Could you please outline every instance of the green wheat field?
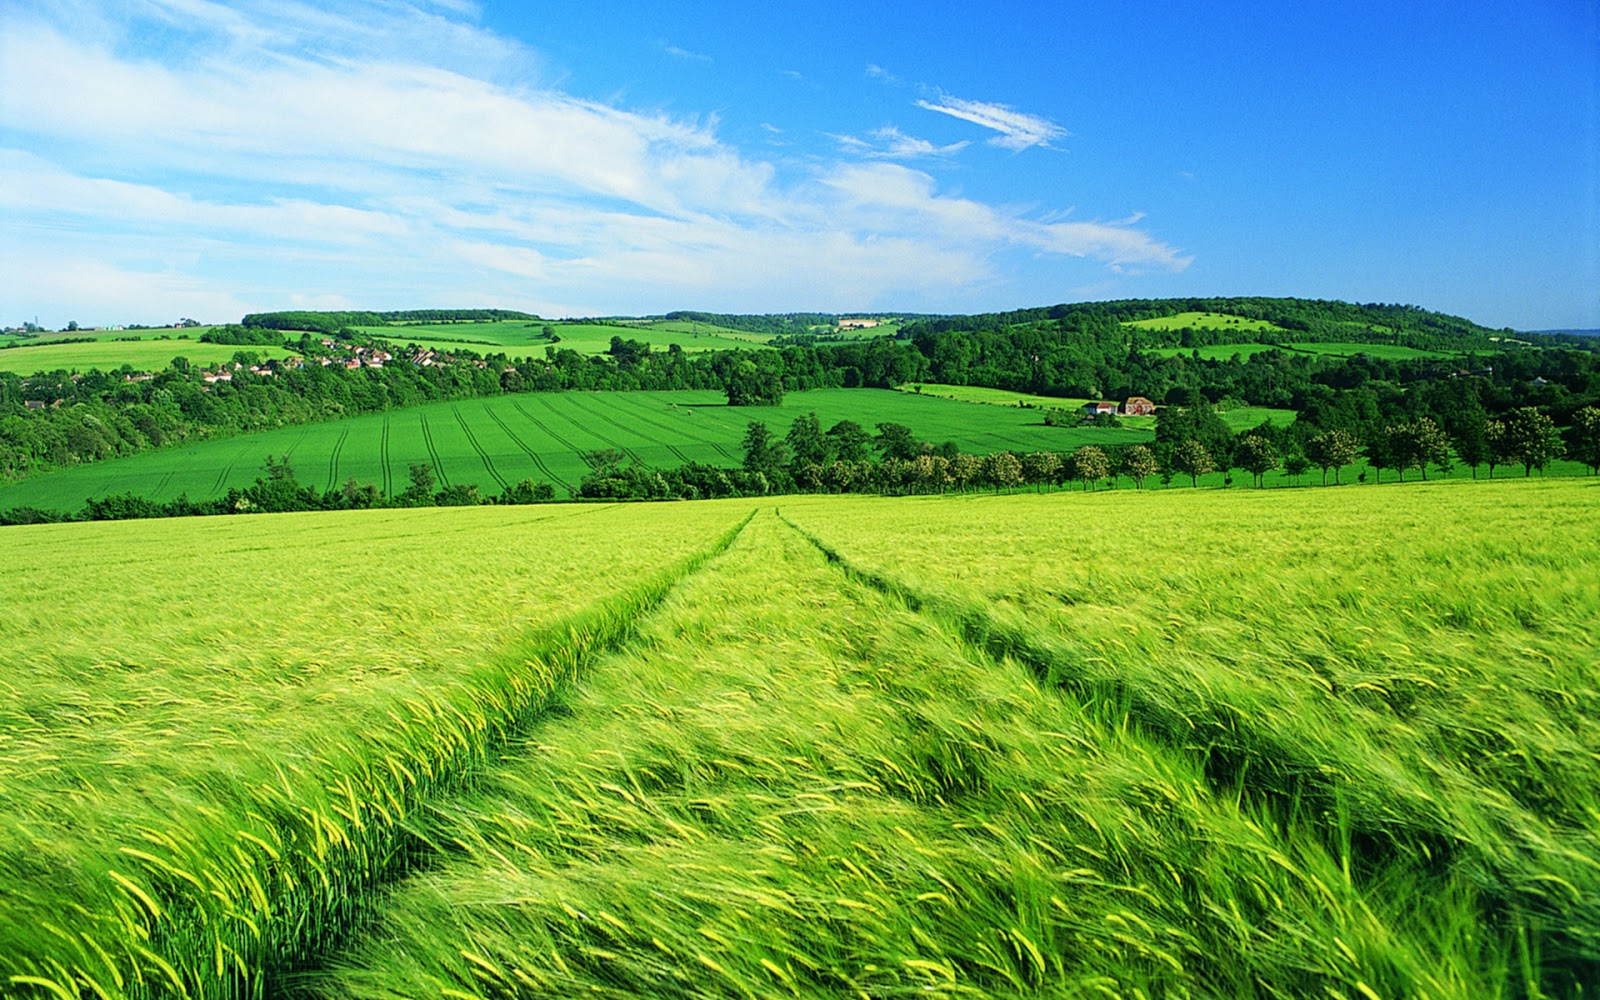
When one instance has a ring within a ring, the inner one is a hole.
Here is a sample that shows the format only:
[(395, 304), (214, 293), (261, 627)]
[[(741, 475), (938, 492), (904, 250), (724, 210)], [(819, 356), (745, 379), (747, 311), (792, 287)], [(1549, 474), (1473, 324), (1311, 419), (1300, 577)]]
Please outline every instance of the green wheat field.
[(1591, 997), (1600, 958), (1600, 483), (1575, 478), (1329, 490), (1107, 492), (902, 498), (816, 496), (670, 504), (397, 510), (4, 528), (12, 570), (0, 586), (0, 994), (22, 997), (1252, 997)]

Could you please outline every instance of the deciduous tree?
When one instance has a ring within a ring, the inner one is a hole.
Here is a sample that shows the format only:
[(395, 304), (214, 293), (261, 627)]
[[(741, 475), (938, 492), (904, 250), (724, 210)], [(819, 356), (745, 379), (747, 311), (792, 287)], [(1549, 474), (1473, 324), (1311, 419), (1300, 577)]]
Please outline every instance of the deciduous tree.
[(1524, 465), (1526, 478), (1536, 468), (1542, 471), (1561, 451), (1559, 435), (1552, 419), (1533, 407), (1519, 407), (1511, 411), (1505, 419), (1506, 432), (1515, 461)]
[(1158, 464), (1154, 454), (1148, 446), (1140, 444), (1129, 448), (1123, 455), (1123, 471), (1134, 480), (1137, 489), (1142, 489), (1143, 480), (1158, 471)]
[(1096, 481), (1111, 476), (1112, 466), (1107, 454), (1096, 445), (1085, 445), (1073, 452), (1070, 461), (1073, 478), (1085, 483), (1085, 489), (1093, 489)]
[(1191, 486), (1197, 486), (1198, 476), (1214, 471), (1215, 465), (1210, 450), (1197, 440), (1189, 439), (1178, 443), (1173, 450), (1169, 465), (1176, 473), (1191, 475)]
[(1279, 456), (1276, 448), (1271, 441), (1260, 435), (1252, 434), (1246, 436), (1240, 443), (1235, 452), (1236, 464), (1252, 474), (1256, 486), (1261, 487), (1265, 473), (1279, 466)]
[(1569, 431), (1568, 456), (1573, 459), (1582, 463), (1591, 469), (1591, 475), (1600, 474), (1600, 407), (1589, 406), (1578, 410), (1574, 413), (1571, 427)]
[(1340, 480), (1340, 470), (1354, 461), (1359, 451), (1355, 438), (1349, 431), (1342, 429), (1331, 429), (1313, 437), (1306, 443), (1306, 457), (1322, 471), (1322, 480), (1324, 487), (1329, 469), (1334, 471), (1336, 486)]

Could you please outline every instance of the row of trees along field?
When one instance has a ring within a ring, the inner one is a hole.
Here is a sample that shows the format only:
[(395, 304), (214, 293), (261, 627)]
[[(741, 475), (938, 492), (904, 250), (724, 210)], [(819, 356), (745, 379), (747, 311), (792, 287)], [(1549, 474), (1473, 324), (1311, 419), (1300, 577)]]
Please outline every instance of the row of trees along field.
[(841, 421), (824, 431), (815, 413), (796, 418), (782, 438), (760, 421), (749, 422), (743, 442), (744, 461), (738, 470), (697, 463), (665, 469), (623, 465), (620, 451), (590, 460), (594, 470), (581, 481), (577, 496), (590, 499), (688, 499), (800, 492), (928, 493), (975, 489), (1047, 488), (1077, 483), (1088, 489), (1126, 477), (1139, 489), (1154, 476), (1164, 484), (1221, 472), (1230, 485), (1234, 469), (1247, 473), (1258, 487), (1268, 473), (1281, 469), (1296, 482), (1313, 469), (1339, 483), (1342, 471), (1362, 458), (1379, 478), (1387, 470), (1403, 481), (1408, 471), (1450, 473), (1456, 460), (1474, 470), (1518, 466), (1525, 477), (1564, 454), (1600, 473), (1600, 407), (1580, 410), (1564, 444), (1549, 417), (1528, 406), (1511, 411), (1506, 418), (1461, 425), (1453, 442), (1430, 416), (1384, 428), (1363, 441), (1340, 427), (1298, 441), (1291, 431), (1266, 424), (1241, 434), (1231, 432), (1211, 406), (1164, 409), (1154, 445), (1082, 446), (1071, 452), (968, 454), (951, 441), (938, 445), (919, 439), (909, 426), (879, 422), (874, 435), (852, 420)]
[[(1105, 303), (909, 323), (896, 338), (690, 354), (616, 336), (608, 353), (591, 357), (550, 344), (535, 358), (458, 351), (427, 367), (398, 360), (381, 368), (315, 364), (210, 384), (182, 357), (149, 379), (127, 370), (0, 375), (0, 477), (17, 478), (46, 468), (94, 461), (187, 442), (436, 401), (525, 391), (709, 389), (725, 391), (736, 406), (778, 402), (786, 392), (843, 387), (891, 388), (915, 380), (979, 386), (1062, 397), (1119, 399), (1139, 394), (1172, 406), (1244, 404), (1294, 409), (1305, 436), (1339, 427), (1366, 441), (1385, 425), (1431, 417), (1449, 432), (1460, 422), (1457, 410), (1497, 417), (1531, 405), (1565, 428), (1583, 406), (1600, 404), (1600, 344), (1579, 348), (1561, 343), (1446, 359), (1353, 357), (1275, 350), (1217, 360), (1154, 351), (1182, 331), (1128, 330), (1121, 322), (1176, 308), (1228, 308), (1282, 325), (1295, 321), (1348, 338), (1370, 337), (1420, 344), (1487, 345), (1489, 331), (1409, 307), (1362, 307), (1291, 300), (1183, 300), (1170, 303)], [(304, 334), (286, 345), (315, 355), (321, 341)], [(1364, 334), (1343, 317), (1364, 315), (1374, 327)], [(246, 368), (258, 358), (246, 349), (235, 354), (234, 363)], [(240, 329), (239, 337), (256, 336), (266, 319), (252, 317), (258, 325)], [(273, 321), (307, 323), (301, 314), (273, 314)], [(420, 314), (371, 314), (388, 323)]]
[[(1235, 436), (1208, 405), (1162, 410), (1155, 445), (1082, 446), (1072, 452), (994, 453), (981, 456), (963, 452), (953, 441), (937, 445), (918, 438), (908, 425), (878, 422), (875, 435), (853, 421), (843, 419), (824, 431), (815, 412), (796, 418), (781, 439), (760, 420), (747, 424), (742, 467), (730, 468), (694, 462), (667, 469), (625, 464), (622, 451), (606, 450), (585, 454), (592, 471), (582, 479), (574, 498), (594, 500), (677, 500), (769, 495), (776, 493), (941, 493), (949, 490), (1047, 488), (1077, 483), (1088, 489), (1126, 477), (1138, 488), (1157, 475), (1164, 485), (1221, 471), (1230, 486), (1234, 469), (1247, 472), (1258, 487), (1267, 473), (1281, 468), (1296, 482), (1311, 469), (1321, 470), (1323, 484), (1362, 457), (1377, 474), (1415, 470), (1426, 480), (1429, 467), (1447, 473), (1453, 468), (1452, 442), (1430, 417), (1386, 428), (1363, 444), (1343, 428), (1319, 432), (1297, 450), (1291, 435), (1268, 424)], [(350, 479), (340, 488), (322, 492), (297, 480), (287, 457), (266, 460), (264, 474), (251, 485), (202, 502), (182, 497), (162, 502), (126, 493), (89, 500), (79, 513), (68, 515), (25, 507), (0, 511), (0, 524), (396, 507), (537, 503), (558, 499), (551, 484), (525, 479), (496, 496), (465, 482), (438, 488), (428, 464), (410, 464), (408, 488), (388, 498), (373, 484)], [(1579, 410), (1564, 447), (1552, 420), (1534, 408), (1524, 406), (1506, 417), (1468, 426), (1453, 443), (1456, 458), (1473, 469), (1520, 465), (1526, 477), (1563, 452), (1600, 474), (1600, 407)]]
[(78, 513), (65, 513), (25, 506), (0, 510), (0, 525), (245, 514), (379, 509), (390, 508), (534, 504), (556, 500), (555, 488), (549, 483), (523, 479), (497, 495), (483, 493), (476, 484), (461, 483), (444, 486), (436, 482), (432, 466), (425, 463), (410, 463), (407, 488), (387, 498), (376, 484), (349, 479), (339, 488), (323, 491), (298, 479), (287, 454), (280, 459), (267, 456), (261, 475), (248, 487), (230, 487), (223, 495), (207, 500), (192, 500), (182, 495), (169, 500), (155, 500), (128, 492), (89, 499)]

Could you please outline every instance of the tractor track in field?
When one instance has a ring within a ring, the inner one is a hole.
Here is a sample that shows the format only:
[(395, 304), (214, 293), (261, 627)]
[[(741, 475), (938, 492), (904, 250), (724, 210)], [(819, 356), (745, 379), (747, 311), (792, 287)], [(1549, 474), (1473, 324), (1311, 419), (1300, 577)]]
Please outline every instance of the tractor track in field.
[[(481, 773), (480, 761), (494, 759), (554, 712), (564, 711), (568, 690), (598, 658), (626, 647), (675, 589), (732, 546), (760, 510), (755, 508), (703, 547), (620, 593), (552, 622), (524, 637), (519, 655), (522, 659), (547, 664), (553, 675), (543, 691), (531, 685), (521, 696), (496, 702), (504, 715), (461, 742), (425, 785), (412, 784), (413, 805), (421, 805), (469, 792)], [(439, 864), (449, 849), (417, 834), (411, 824), (384, 813), (381, 826), (375, 819), (362, 833), (374, 848), (375, 863), (361, 866), (349, 882), (328, 891), (339, 897), (317, 900), (340, 919), (298, 922), (281, 952), (266, 955), (257, 975), (255, 995), (263, 1000), (303, 1000), (307, 995), (300, 982), (307, 972), (325, 966), (365, 930), (392, 887)], [(586, 515), (610, 509), (610, 505), (588, 505), (566, 516)]]
[[(635, 463), (645, 468), (651, 467), (637, 452), (606, 436), (593, 428), (585, 427), (583, 428), (608, 446), (620, 451), (631, 459)], [(548, 409), (552, 415), (568, 420), (576, 425), (578, 423), (570, 416), (562, 413), (551, 403), (545, 399), (538, 399), (539, 403)], [(591, 412), (580, 407), (581, 412)]]
[(436, 447), (428, 420), (425, 414), (418, 413), (420, 424), (426, 450), (431, 458), (437, 482), (442, 486), (447, 488), (451, 486), (448, 476), (445, 472)]
[(480, 458), (489, 474), (499, 485), (503, 491), (510, 485), (501, 475), (495, 467), (491, 458), (476, 437), (467, 421), (461, 413), (459, 407), (453, 404), (451, 407), (452, 413), (467, 439), (469, 444)]
[[(638, 427), (630, 427), (600, 409), (591, 410), (585, 405), (577, 407), (596, 416), (621, 430), (638, 434)], [(673, 444), (666, 440), (652, 439), (652, 443), (663, 446), (683, 463), (688, 464), (691, 460)], [(580, 398), (574, 396), (572, 401), (576, 407)], [(641, 418), (640, 423), (650, 423)], [(629, 455), (634, 453), (628, 450)]]
[(390, 415), (385, 412), (383, 420), (380, 439), (380, 476), (383, 493), (386, 498), (392, 498), (393, 494), (392, 487), (393, 483), (390, 462)]
[(524, 442), (488, 404), (484, 403), (485, 412), (502, 430), (515, 445), (526, 454), (538, 469), (551, 481), (571, 491), (576, 488), (571, 483), (554, 473), (538, 454)]
[[(1175, 756), (1195, 762), (1207, 787), (1219, 797), (1245, 800), (1286, 824), (1306, 811), (1334, 814), (1339, 810), (1340, 788), (1315, 759), (1225, 706), (1191, 709), (1175, 706), (1118, 676), (1095, 676), (1088, 663), (1075, 661), (1072, 652), (1051, 648), (1048, 643), (994, 617), (988, 608), (908, 585), (888, 573), (855, 565), (849, 557), (778, 511), (778, 517), (813, 546), (847, 578), (875, 590), (963, 642), (974, 654), (999, 662), (1010, 659), (1033, 674), (1039, 683), (1084, 706), (1120, 713)], [(1490, 875), (1482, 888), (1483, 917), (1488, 920), (1533, 904), (1523, 896), (1517, 864), (1485, 855), (1447, 834), (1412, 820), (1395, 829), (1357, 822), (1341, 833), (1330, 829), (1324, 844), (1332, 853), (1350, 852), (1366, 861), (1352, 881), (1364, 891), (1377, 885), (1366, 876), (1411, 852), (1442, 868), (1462, 863), (1483, 865)], [(1263, 758), (1281, 761), (1283, 770), (1265, 775), (1251, 763)], [(1578, 959), (1574, 967), (1591, 976), (1600, 966), (1590, 954)], [(1566, 943), (1582, 956), (1582, 941), (1575, 937)]]
[(220, 492), (231, 473), (238, 460), (238, 453), (236, 453), (233, 459), (224, 467), (219, 472), (208, 495), (215, 495)]
[[(654, 427), (668, 434), (678, 434), (692, 439), (717, 451), (729, 459), (737, 461), (720, 443), (697, 433), (690, 433), (681, 428), (676, 428), (648, 413), (643, 404), (632, 400), (623, 400), (623, 404), (631, 408), (632, 416), (640, 422)], [(687, 463), (692, 461), (674, 446), (670, 444), (666, 446)]]
[(324, 492), (331, 492), (337, 485), (338, 471), (343, 448), (349, 435), (349, 431), (346, 427), (337, 439), (329, 457), (328, 480)]
[[(723, 445), (713, 440), (703, 438), (701, 439), (729, 460), (738, 463), (740, 459), (727, 450)], [(691, 414), (695, 412), (695, 407), (689, 404), (688, 409)], [(715, 422), (722, 422), (717, 418), (708, 418)]]
[(527, 411), (519, 401), (513, 401), (513, 407), (522, 415), (547, 435), (561, 444), (568, 450), (581, 457), (585, 454), (584, 450), (577, 447), (568, 439), (556, 432), (537, 417)]

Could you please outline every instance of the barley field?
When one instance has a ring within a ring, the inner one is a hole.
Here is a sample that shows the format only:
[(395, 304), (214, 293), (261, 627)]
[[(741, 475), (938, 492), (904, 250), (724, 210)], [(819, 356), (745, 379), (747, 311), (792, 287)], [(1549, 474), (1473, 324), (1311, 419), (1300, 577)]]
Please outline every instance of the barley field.
[(12, 566), (0, 604), (0, 982), (38, 988), (40, 996), (253, 996), (319, 951), (378, 877), (405, 863), (403, 826), (422, 803), (463, 778), (509, 730), (535, 714), (593, 647), (623, 635), (631, 619), (750, 512), (711, 504), (677, 512), (668, 525), (646, 507), (563, 507), (411, 512), (361, 512), (370, 516), (289, 515), (259, 519), (245, 532), (218, 520), (54, 526), (5, 533)]
[(0, 991), (27, 997), (760, 997), (775, 996), (1477, 997), (1590, 996), (1600, 972), (1600, 484), (1573, 480), (1419, 484), (1406, 490), (1182, 491), (926, 498), (806, 497), (646, 506), (397, 511), (5, 528), (22, 567), (0, 586)]

